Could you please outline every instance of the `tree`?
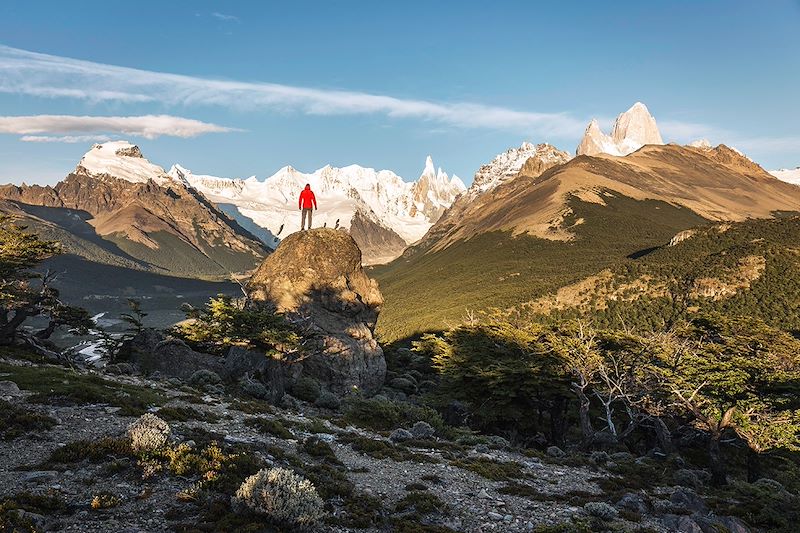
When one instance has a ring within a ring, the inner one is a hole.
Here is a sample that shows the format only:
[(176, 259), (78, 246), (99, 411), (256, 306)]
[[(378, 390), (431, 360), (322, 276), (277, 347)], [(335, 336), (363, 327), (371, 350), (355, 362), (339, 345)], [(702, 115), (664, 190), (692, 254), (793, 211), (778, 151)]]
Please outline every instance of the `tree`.
[(471, 406), (471, 420), (477, 427), (487, 430), (502, 431), (511, 436), (531, 437), (538, 432), (549, 434), (550, 442), (561, 444), (565, 441), (567, 403), (570, 396), (569, 377), (564, 361), (547, 342), (547, 329), (537, 325), (518, 327), (501, 320), (483, 324), (463, 325), (450, 330), (442, 335), (427, 335), (415, 344), (415, 351), (431, 356), (433, 365), (442, 377), (442, 390), (448, 397), (460, 400)]
[(287, 370), (290, 366), (304, 359), (309, 354), (304, 344), (311, 334), (307, 331), (300, 331), (297, 326), (287, 321), (285, 316), (275, 312), (274, 308), (266, 304), (234, 299), (228, 296), (221, 295), (211, 299), (203, 308), (185, 307), (188, 320), (173, 327), (174, 334), (206, 351), (219, 353), (232, 346), (236, 346), (251, 350), (263, 351), (267, 360), (267, 369), (272, 400), (277, 403), (283, 395)]
[[(92, 324), (87, 312), (80, 308), (69, 306), (59, 300), (59, 293), (51, 284), (57, 277), (54, 273), (48, 272), (41, 274), (31, 270), (45, 260), (62, 252), (57, 242), (41, 240), (38, 235), (26, 232), (27, 227), (15, 223), (11, 217), (0, 215), (0, 345), (9, 345), (21, 340), (35, 348), (39, 353), (54, 354), (42, 345), (40, 341), (49, 337), (58, 326), (74, 327), (81, 334), (86, 333)], [(41, 316), (48, 318), (48, 326), (32, 335), (20, 331), (21, 326), (30, 318)]]
[(720, 443), (726, 431), (734, 432), (756, 454), (779, 448), (797, 449), (800, 442), (800, 340), (757, 319), (708, 315), (694, 319), (676, 331), (676, 339), (684, 339), (678, 348), (664, 351), (655, 365), (665, 391), (672, 395), (676, 409), (688, 415), (695, 426), (709, 434), (708, 450), (713, 482), (724, 485), (727, 471), (721, 454)]

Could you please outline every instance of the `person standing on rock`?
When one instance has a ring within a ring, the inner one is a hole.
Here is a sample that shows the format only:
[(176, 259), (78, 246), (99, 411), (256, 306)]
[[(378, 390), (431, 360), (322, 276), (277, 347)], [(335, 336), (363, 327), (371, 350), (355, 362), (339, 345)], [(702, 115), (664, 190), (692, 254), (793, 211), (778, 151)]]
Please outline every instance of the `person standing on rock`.
[(305, 230), (306, 217), (308, 221), (308, 229), (311, 229), (312, 225), (312, 207), (317, 210), (317, 204), (315, 196), (311, 189), (310, 184), (306, 184), (304, 190), (300, 193), (299, 200), (299, 208), (301, 211), (301, 231)]

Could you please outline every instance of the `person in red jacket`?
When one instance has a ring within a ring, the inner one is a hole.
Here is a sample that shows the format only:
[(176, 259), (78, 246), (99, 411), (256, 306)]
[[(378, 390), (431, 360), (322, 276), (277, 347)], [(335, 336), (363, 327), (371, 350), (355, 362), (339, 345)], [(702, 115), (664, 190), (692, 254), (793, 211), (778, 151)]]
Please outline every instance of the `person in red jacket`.
[(299, 196), (299, 208), (301, 211), (301, 231), (305, 230), (306, 217), (308, 220), (308, 229), (311, 229), (312, 225), (312, 207), (317, 210), (317, 204), (315, 196), (309, 185), (311, 184), (306, 184), (304, 189)]

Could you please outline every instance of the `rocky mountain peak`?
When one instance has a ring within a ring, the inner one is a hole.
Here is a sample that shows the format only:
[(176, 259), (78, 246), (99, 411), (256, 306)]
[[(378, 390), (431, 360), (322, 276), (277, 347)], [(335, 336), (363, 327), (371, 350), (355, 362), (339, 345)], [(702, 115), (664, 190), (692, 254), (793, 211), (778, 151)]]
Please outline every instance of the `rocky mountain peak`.
[(603, 153), (618, 156), (623, 156), (631, 153), (648, 144), (664, 144), (655, 120), (646, 106), (640, 102), (636, 102), (633, 106), (618, 116), (613, 126), (611, 135), (605, 134), (601, 129), (597, 120), (592, 118), (585, 131), (584, 136), (576, 150), (576, 155), (595, 155)]
[(470, 194), (476, 195), (494, 188), (500, 184), (516, 176), (529, 159), (534, 158), (549, 166), (567, 162), (570, 158), (569, 154), (547, 143), (535, 145), (529, 142), (524, 142), (517, 148), (511, 148), (495, 157), (490, 163), (481, 166), (474, 176), (473, 183), (469, 190)]

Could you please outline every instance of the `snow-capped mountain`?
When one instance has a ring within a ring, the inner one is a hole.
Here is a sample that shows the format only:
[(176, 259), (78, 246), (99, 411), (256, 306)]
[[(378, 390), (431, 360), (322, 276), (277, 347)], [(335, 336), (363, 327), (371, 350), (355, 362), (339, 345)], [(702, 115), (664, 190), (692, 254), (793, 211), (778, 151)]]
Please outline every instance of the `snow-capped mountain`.
[(171, 177), (159, 166), (145, 159), (138, 147), (122, 140), (93, 145), (69, 175), (55, 186), (0, 186), (0, 199), (15, 203), (22, 210), (52, 231), (68, 252), (95, 262), (165, 274), (187, 277), (221, 278), (253, 269), (266, 254), (264, 243), (227, 216), (184, 180)]
[(796, 167), (795, 169), (782, 169), (770, 171), (768, 172), (772, 175), (783, 181), (797, 185), (800, 185), (800, 167)]
[(603, 133), (596, 119), (592, 119), (586, 129), (584, 136), (576, 150), (576, 155), (596, 155), (602, 153), (618, 156), (622, 156), (632, 153), (647, 144), (653, 144), (660, 145), (664, 144), (655, 120), (643, 103), (637, 102), (629, 109), (618, 116), (614, 124), (611, 135)]
[(524, 165), (532, 158), (548, 166), (564, 163), (570, 159), (570, 155), (546, 143), (534, 145), (529, 142), (523, 142), (520, 147), (512, 148), (498, 155), (489, 163), (481, 166), (474, 176), (473, 182), (469, 190), (470, 194), (475, 195), (491, 190), (504, 182), (517, 176)]
[(100, 144), (95, 144), (82, 158), (76, 167), (75, 174), (96, 177), (107, 177), (120, 179), (134, 183), (145, 183), (150, 179), (161, 185), (171, 180), (163, 168), (152, 163), (143, 157), (139, 147), (126, 141), (113, 141)]
[(233, 207), (240, 214), (276, 237), (281, 238), (299, 229), (300, 219), (297, 206), (299, 193), (308, 182), (315, 191), (320, 210), (314, 213), (314, 225), (350, 229), (353, 218), (358, 213), (378, 226), (396, 233), (406, 245), (420, 239), (442, 213), (466, 187), (457, 176), (450, 177), (441, 169), (436, 170), (429, 156), (417, 182), (407, 182), (390, 170), (379, 170), (353, 165), (341, 168), (326, 166), (311, 173), (304, 173), (290, 166), (284, 167), (263, 181), (251, 177), (245, 180), (196, 175), (179, 165), (174, 165), (168, 174), (174, 179), (184, 180), (222, 208)]

